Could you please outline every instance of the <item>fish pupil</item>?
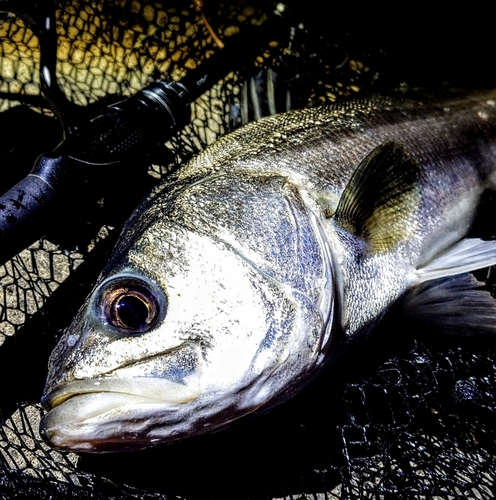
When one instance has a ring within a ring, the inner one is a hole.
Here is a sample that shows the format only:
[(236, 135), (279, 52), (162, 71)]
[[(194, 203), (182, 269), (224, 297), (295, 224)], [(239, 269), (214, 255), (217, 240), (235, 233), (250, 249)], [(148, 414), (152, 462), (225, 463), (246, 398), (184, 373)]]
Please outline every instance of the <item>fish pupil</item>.
[(145, 326), (149, 323), (149, 311), (147, 305), (139, 298), (133, 295), (126, 295), (119, 299), (116, 305), (116, 314), (123, 327), (130, 329), (139, 329)]

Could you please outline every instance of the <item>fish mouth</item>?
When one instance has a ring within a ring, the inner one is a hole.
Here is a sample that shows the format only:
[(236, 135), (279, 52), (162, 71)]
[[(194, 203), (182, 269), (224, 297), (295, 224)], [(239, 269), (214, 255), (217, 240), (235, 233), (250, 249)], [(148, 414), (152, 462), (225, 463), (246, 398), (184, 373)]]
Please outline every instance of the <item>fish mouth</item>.
[(176, 404), (189, 402), (198, 397), (200, 393), (200, 382), (199, 377), (192, 374), (180, 382), (172, 381), (167, 379), (148, 377), (134, 377), (133, 379), (101, 378), (74, 381), (62, 384), (42, 396), (42, 404), (46, 407), (53, 409), (74, 397), (91, 394), (110, 393), (124, 397), (139, 398), (149, 402), (175, 403)]
[(42, 397), (42, 404), (50, 410), (42, 419), (40, 425), (41, 436), (52, 448), (74, 451), (96, 452), (133, 450), (152, 445), (152, 437), (155, 421), (162, 420), (165, 413), (172, 420), (180, 407), (195, 400), (201, 395), (200, 378), (198, 374), (192, 374), (180, 382), (150, 377), (136, 377), (130, 380), (122, 379), (102, 378), (74, 381), (60, 385)]

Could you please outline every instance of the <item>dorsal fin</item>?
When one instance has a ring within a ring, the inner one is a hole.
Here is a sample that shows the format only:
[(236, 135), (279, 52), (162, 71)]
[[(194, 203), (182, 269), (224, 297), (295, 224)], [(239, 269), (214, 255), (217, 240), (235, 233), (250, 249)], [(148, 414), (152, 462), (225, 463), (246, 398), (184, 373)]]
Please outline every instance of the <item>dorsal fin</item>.
[(342, 228), (366, 241), (372, 251), (379, 252), (387, 251), (409, 237), (416, 228), (415, 219), (411, 216), (418, 206), (420, 200), (419, 185), (420, 162), (408, 155), (403, 144), (393, 141), (388, 141), (374, 149), (360, 164), (344, 190), (334, 217), (336, 221)]

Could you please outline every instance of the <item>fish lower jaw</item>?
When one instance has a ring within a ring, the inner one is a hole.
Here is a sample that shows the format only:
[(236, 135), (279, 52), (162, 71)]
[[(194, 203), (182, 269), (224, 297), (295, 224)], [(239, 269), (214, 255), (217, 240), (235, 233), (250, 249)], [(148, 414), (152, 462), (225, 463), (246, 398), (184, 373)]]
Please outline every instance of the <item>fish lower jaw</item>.
[(143, 397), (125, 394), (99, 393), (88, 393), (73, 396), (47, 413), (40, 422), (40, 433), (44, 440), (53, 448), (70, 451), (96, 453), (118, 451), (136, 450), (153, 445), (153, 438), (149, 437), (149, 432), (155, 417), (166, 412), (173, 416), (179, 404), (167, 403), (162, 403)]
[(100, 379), (70, 382), (46, 394), (43, 398), (43, 404), (51, 408), (40, 423), (40, 432), (44, 440), (52, 447), (65, 450), (87, 452), (98, 452), (140, 449), (153, 444), (153, 439), (147, 437), (149, 429), (153, 429), (153, 423), (157, 417), (167, 413), (172, 421), (181, 407), (197, 399), (201, 394), (199, 380), (188, 380), (185, 384), (159, 379), (143, 378), (129, 381), (125, 380)]

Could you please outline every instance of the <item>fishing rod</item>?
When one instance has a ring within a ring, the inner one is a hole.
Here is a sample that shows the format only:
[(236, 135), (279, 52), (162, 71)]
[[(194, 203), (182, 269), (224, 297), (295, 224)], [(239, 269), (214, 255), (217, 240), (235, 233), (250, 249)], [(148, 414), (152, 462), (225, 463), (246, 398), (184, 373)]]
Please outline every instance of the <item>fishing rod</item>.
[[(180, 81), (157, 80), (130, 97), (103, 109), (97, 117), (77, 126), (68, 118), (70, 105), (65, 109), (59, 104), (53, 107), (64, 128), (64, 139), (54, 150), (38, 157), (30, 173), (0, 198), (0, 265), (46, 234), (53, 225), (61, 211), (80, 205), (87, 206), (99, 199), (106, 186), (116, 175), (122, 178), (136, 163), (143, 164), (158, 147), (189, 123), (191, 115), (191, 105), (195, 100), (229, 73), (242, 67), (245, 62), (252, 62), (257, 54), (270, 40), (270, 36), (279, 36), (280, 30), (284, 29), (278, 16), (274, 16), (259, 26), (248, 27), (239, 34), (230, 38), (226, 46), (190, 72)], [(55, 60), (52, 56), (49, 64), (42, 56), (40, 67), (41, 89), (49, 102), (60, 101), (61, 91), (55, 79)], [(39, 40), (50, 39), (53, 46), (54, 10), (45, 20), (45, 31)]]

